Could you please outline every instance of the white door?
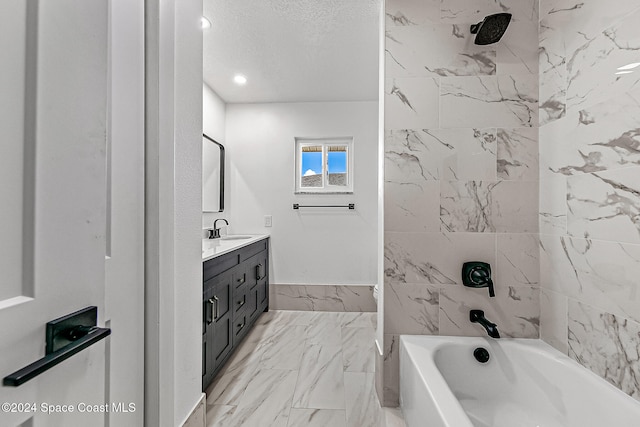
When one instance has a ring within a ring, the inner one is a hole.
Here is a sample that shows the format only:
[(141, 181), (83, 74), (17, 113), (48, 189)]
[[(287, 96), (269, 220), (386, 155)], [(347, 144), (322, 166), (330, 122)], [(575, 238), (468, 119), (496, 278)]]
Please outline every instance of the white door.
[[(109, 0), (1, 0), (0, 5), (0, 281), (0, 376), (4, 377), (43, 357), (45, 353), (45, 326), (47, 322), (89, 306), (98, 307), (98, 326), (112, 327), (112, 335), (17, 387), (0, 386), (0, 426), (114, 426), (141, 425), (142, 403), (142, 345), (142, 313), (141, 300), (129, 301), (127, 289), (113, 286), (117, 280), (133, 290), (132, 295), (142, 294), (141, 253), (142, 220), (138, 194), (130, 196), (141, 188), (139, 173), (133, 175), (129, 190), (121, 191), (120, 169), (114, 163), (127, 158), (123, 144), (113, 141), (117, 130), (109, 125), (117, 117), (109, 112), (109, 105), (116, 102), (115, 78), (110, 70), (110, 42), (109, 21), (110, 7)], [(138, 171), (142, 170), (140, 147), (134, 139), (130, 149)], [(118, 241), (114, 228), (129, 236), (131, 248)], [(124, 254), (134, 257), (123, 261)]]

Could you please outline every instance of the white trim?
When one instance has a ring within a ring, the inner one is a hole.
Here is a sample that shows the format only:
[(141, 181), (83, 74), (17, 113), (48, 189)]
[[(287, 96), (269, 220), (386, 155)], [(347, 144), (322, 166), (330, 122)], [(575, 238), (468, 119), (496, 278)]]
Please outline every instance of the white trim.
[[(294, 194), (353, 194), (354, 190), (354, 137), (317, 137), (311, 138), (299, 137), (295, 137), (295, 149)], [(301, 183), (303, 175), (302, 169), (302, 148), (308, 146), (322, 146), (322, 172), (321, 170), (322, 183), (322, 187), (302, 187)], [(327, 148), (333, 146), (346, 146), (347, 160), (347, 169), (346, 173), (347, 185), (343, 186), (329, 185), (328, 180), (328, 153)]]

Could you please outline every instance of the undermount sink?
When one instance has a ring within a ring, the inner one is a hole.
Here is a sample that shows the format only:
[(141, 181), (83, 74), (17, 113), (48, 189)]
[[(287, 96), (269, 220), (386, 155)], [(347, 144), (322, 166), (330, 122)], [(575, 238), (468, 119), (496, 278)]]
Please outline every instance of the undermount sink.
[(252, 238), (250, 237), (252, 236), (236, 235), (230, 235), (222, 237), (221, 236), (221, 240), (244, 240)]

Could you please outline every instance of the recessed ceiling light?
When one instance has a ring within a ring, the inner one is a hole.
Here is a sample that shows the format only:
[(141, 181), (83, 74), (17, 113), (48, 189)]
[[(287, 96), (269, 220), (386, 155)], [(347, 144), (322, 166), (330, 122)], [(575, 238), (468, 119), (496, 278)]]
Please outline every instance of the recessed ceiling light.
[(210, 28), (212, 24), (211, 23), (208, 19), (203, 16), (202, 18), (201, 16), (201, 27), (202, 29), (206, 29)]
[(633, 73), (633, 71), (627, 70), (625, 71), (619, 71), (614, 74), (618, 75), (627, 74)]
[(618, 68), (618, 70), (630, 70), (640, 66), (640, 62), (635, 62), (637, 63), (631, 63)]
[(234, 76), (233, 80), (236, 84), (241, 85), (245, 85), (247, 82), (247, 78), (244, 76), (239, 74)]

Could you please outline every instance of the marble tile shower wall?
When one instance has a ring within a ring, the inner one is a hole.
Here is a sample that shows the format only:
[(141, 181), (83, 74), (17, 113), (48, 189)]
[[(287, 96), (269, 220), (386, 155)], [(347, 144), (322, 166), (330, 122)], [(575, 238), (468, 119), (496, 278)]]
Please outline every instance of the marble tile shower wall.
[(634, 397), (640, 399), (640, 73), (616, 74), (618, 67), (640, 61), (640, 5), (637, 0), (600, 1), (540, 0), (540, 132), (540, 189), (541, 337), (554, 346)]
[[(504, 337), (539, 337), (538, 161), (538, 0), (386, 0), (385, 137), (385, 280), (384, 359), (382, 363), (384, 382), (383, 400), (387, 406), (398, 405), (398, 335), (406, 334), (483, 335), (483, 330), (467, 321), (470, 308), (484, 308), (488, 317), (497, 323)], [(469, 28), (487, 15), (504, 11), (512, 13), (513, 19), (501, 43), (487, 46), (475, 46)], [(464, 288), (461, 283), (462, 262), (473, 260), (491, 262), (496, 286), (496, 298), (489, 300), (487, 289)]]

